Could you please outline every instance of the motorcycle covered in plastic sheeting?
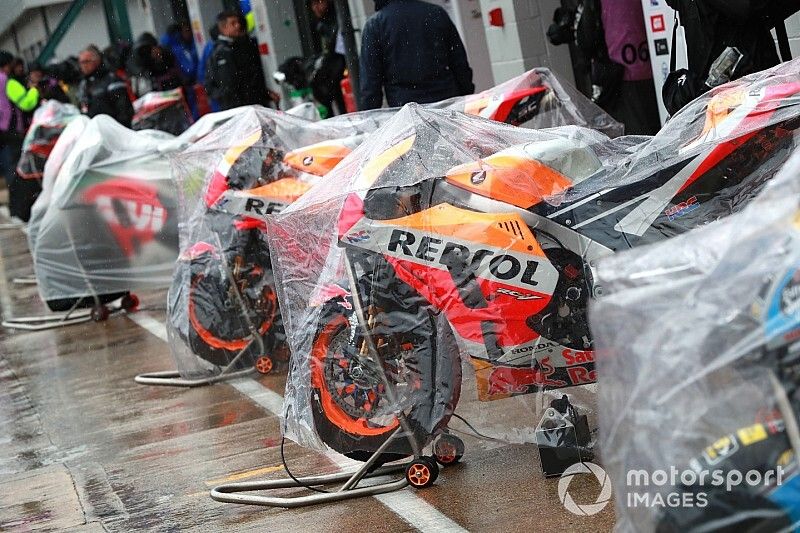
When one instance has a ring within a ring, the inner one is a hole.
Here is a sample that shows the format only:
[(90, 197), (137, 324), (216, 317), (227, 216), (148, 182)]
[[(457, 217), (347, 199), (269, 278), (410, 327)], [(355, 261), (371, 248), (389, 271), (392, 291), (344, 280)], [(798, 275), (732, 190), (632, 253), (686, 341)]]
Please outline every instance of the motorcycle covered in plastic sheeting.
[[(50, 205), (55, 184), (61, 169), (70, 155), (73, 148), (91, 119), (84, 115), (78, 115), (67, 125), (57, 139), (44, 164), (42, 176), (42, 190), (32, 207), (27, 236), (29, 249), (32, 253), (36, 248), (36, 244), (42, 220)], [(35, 262), (35, 254), (33, 257)]]
[(17, 165), (17, 174), (24, 179), (42, 179), (45, 165), (59, 138), (59, 137), (70, 122), (81, 114), (75, 106), (58, 102), (54, 100), (50, 100), (36, 110), (24, 140), (21, 155)]
[(30, 240), (35, 272), (41, 297), (54, 312), (70, 309), (77, 303), (81, 306), (92, 306), (96, 296), (105, 304), (132, 290), (168, 287), (178, 249), (178, 212), (177, 191), (168, 160), (169, 155), (195, 141), (241, 111), (207, 115), (179, 137), (154, 130), (133, 132), (106, 116), (95, 117), (76, 132), (77, 138), (65, 139), (65, 158), (52, 182), (52, 189), (43, 199)]
[(577, 125), (600, 131), (613, 138), (622, 135), (624, 126), (570, 85), (562, 82), (549, 68), (536, 68), (492, 88), (477, 94), (449, 99), (435, 104), (429, 104), (433, 108), (450, 109), (517, 126), (538, 129), (569, 125)]
[[(277, 216), (269, 234), (282, 309), (289, 317), (292, 352), (298, 354), (287, 390), (287, 434), (310, 446), (325, 444), (346, 454), (374, 451), (407, 419), (412, 429), (404, 431), (422, 444), (440, 429), (457, 401), (461, 377), (457, 351), (468, 353), (477, 399), (485, 401), (541, 393), (595, 382), (594, 347), (586, 316), (587, 302), (604, 289), (595, 281), (594, 266), (600, 258), (635, 246), (666, 239), (740, 210), (778, 169), (795, 144), (797, 76), (772, 72), (730, 86), (696, 102), (654, 138), (623, 138), (613, 141), (589, 130), (562, 128), (526, 134), (459, 115), (408, 106), (307, 195)], [(531, 423), (505, 432), (505, 439), (530, 442), (539, 410), (518, 398), (530, 414), (514, 416), (489, 407), (472, 408), (473, 423)], [(408, 447), (398, 441), (394, 451), (408, 453)]]
[(162, 131), (178, 136), (188, 129), (192, 122), (190, 113), (181, 88), (173, 89), (174, 90), (147, 93), (133, 102), (134, 114), (132, 121), (132, 129), (136, 131), (150, 129)]
[[(743, 212), (674, 239), (601, 260), (596, 275), (606, 294), (591, 305), (589, 315), (598, 350), (600, 435), (604, 466), (616, 490), (616, 508), (621, 531), (795, 531), (800, 525), (800, 480), (797, 457), (800, 446), (800, 344), (800, 154), (796, 153), (782, 171)], [(666, 482), (652, 482), (656, 471), (668, 472)]]
[(367, 118), (368, 114), (351, 115), (317, 123), (263, 108), (251, 108), (242, 116), (173, 158), (174, 172), (181, 186), (185, 220), (181, 237), (181, 251), (168, 298), (168, 307), (170, 342), (179, 372), (184, 377), (195, 378), (224, 370), (236, 371), (255, 367), (264, 374), (288, 360), (288, 348), (279, 311), (266, 236), (264, 218), (283, 209), (298, 198), (357, 146), (366, 133), (377, 128), (379, 120)]

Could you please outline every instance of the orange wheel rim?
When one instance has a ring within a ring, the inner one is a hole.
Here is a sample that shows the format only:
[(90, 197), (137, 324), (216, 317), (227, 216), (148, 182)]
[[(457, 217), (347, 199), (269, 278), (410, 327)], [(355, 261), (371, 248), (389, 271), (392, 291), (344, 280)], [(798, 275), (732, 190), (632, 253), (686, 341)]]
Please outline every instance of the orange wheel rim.
[(271, 372), (273, 368), (273, 364), (272, 360), (268, 357), (260, 357), (256, 362), (256, 368), (258, 372), (263, 374), (267, 374)]
[(423, 486), (429, 481), (430, 477), (430, 471), (428, 467), (423, 465), (414, 465), (410, 467), (409, 476), (409, 480), (413, 485), (418, 486)]

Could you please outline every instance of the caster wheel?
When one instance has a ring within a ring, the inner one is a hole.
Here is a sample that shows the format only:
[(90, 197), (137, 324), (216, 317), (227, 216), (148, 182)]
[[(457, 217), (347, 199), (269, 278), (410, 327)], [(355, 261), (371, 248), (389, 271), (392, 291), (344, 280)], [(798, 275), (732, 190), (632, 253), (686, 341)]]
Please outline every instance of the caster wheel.
[(108, 308), (104, 305), (100, 305), (92, 308), (91, 315), (92, 321), (97, 322), (103, 322), (107, 320), (110, 316), (110, 312)]
[(138, 309), (140, 302), (138, 297), (134, 294), (126, 294), (121, 300), (120, 304), (121, 308), (128, 312), (135, 311)]
[(459, 437), (449, 434), (442, 434), (435, 442), (433, 446), (433, 453), (434, 457), (439, 464), (443, 466), (453, 465), (459, 462), (463, 456), (465, 450), (465, 446), (463, 442)]
[(270, 374), (274, 368), (274, 364), (272, 360), (269, 356), (261, 356), (256, 360), (255, 365), (256, 370), (261, 374)]
[(437, 463), (432, 458), (426, 457), (421, 457), (411, 462), (406, 468), (405, 476), (410, 485), (418, 489), (429, 487), (434, 483), (438, 476), (439, 470)]

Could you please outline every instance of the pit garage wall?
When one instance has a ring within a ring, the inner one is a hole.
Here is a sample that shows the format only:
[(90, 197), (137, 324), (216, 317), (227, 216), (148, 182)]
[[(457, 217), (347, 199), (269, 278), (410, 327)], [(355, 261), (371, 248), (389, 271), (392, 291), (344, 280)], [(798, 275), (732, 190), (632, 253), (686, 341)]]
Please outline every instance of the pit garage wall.
[[(569, 50), (566, 45), (554, 46), (547, 41), (546, 32), (552, 21), (555, 9), (560, 6), (560, 0), (480, 0), (480, 4), (493, 75), (496, 83), (500, 83), (535, 67), (549, 67), (564, 80), (574, 85), (574, 77)], [(502, 14), (503, 26), (491, 25), (490, 20), (490, 13), (496, 9)]]
[(273, 80), (273, 75), (284, 61), (291, 57), (298, 56), (302, 57), (303, 53), (293, 0), (252, 0), (251, 3), (256, 25), (254, 34), (259, 44), (259, 49), (267, 85), (274, 90), (279, 90), (278, 84)]
[[(45, 17), (51, 32), (55, 29), (69, 6), (70, 2), (59, 2), (45, 7), (28, 9), (16, 20), (15, 26), (19, 50), (15, 45), (11, 30), (0, 36), (0, 49), (6, 50), (29, 61), (35, 58), (48, 39), (45, 22)], [(109, 45), (109, 41), (104, 12), (101, 0), (90, 0), (75, 21), (55, 51), (55, 59), (62, 60), (72, 55), (76, 55), (89, 44), (97, 44), (101, 49)], [(166, 25), (172, 22), (172, 14), (170, 10), (164, 14), (160, 3), (168, 3), (163, 0), (128, 0), (128, 13), (134, 39), (144, 31), (159, 33), (166, 29)]]

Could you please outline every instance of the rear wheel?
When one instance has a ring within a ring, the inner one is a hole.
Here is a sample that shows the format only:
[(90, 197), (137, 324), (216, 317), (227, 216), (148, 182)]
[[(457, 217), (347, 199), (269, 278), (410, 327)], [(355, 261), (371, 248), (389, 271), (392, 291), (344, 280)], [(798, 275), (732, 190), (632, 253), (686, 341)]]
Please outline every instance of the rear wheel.
[[(311, 353), (312, 393), (313, 414), (317, 432), (324, 442), (335, 450), (357, 460), (365, 460), (401, 427), (397, 414), (402, 411), (412, 433), (395, 437), (380, 462), (385, 462), (413, 454), (409, 438), (413, 438), (421, 448), (449, 421), (460, 394), (461, 370), (458, 348), (449, 325), (439, 328), (427, 310), (421, 310), (414, 315), (405, 310), (401, 313), (379, 311), (370, 333), (379, 357), (373, 357), (365, 347), (363, 333), (360, 327), (353, 328), (356, 322), (350, 301), (339, 300), (332, 303), (323, 311)], [(396, 401), (392, 401), (387, 383), (394, 392)]]

